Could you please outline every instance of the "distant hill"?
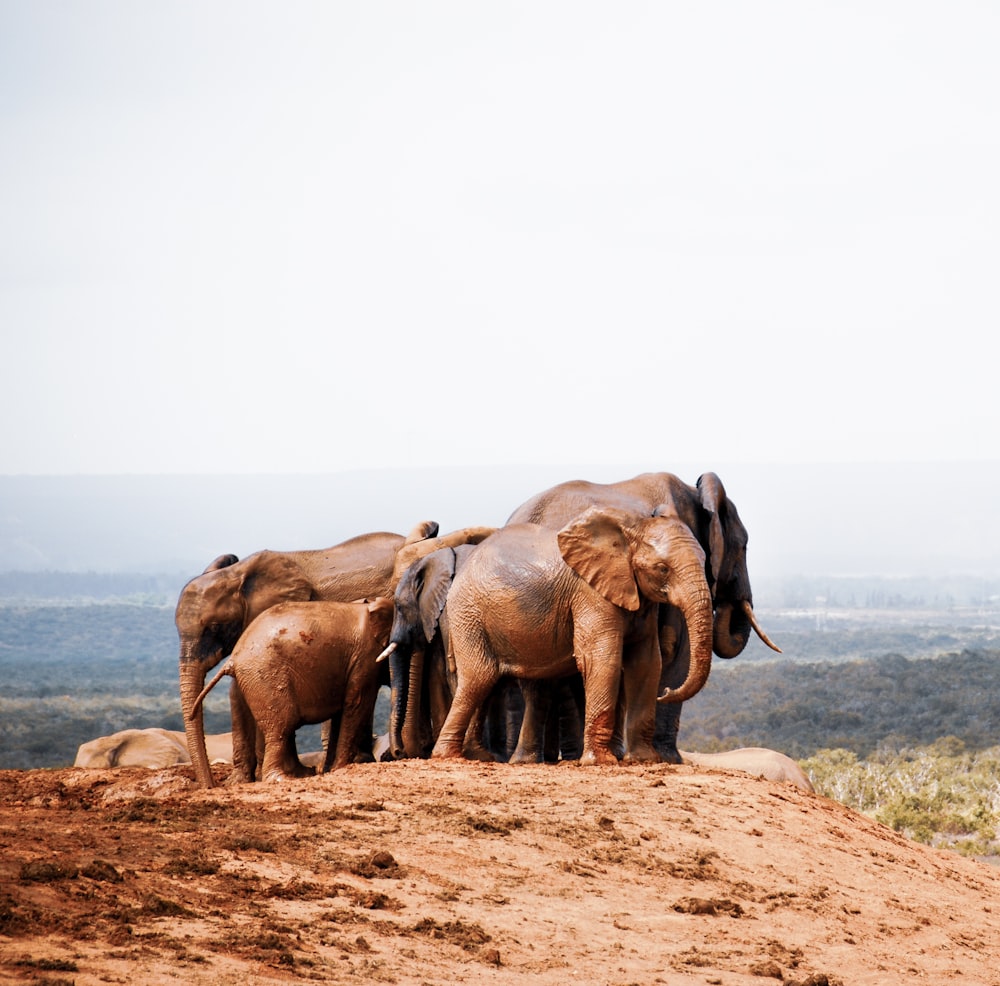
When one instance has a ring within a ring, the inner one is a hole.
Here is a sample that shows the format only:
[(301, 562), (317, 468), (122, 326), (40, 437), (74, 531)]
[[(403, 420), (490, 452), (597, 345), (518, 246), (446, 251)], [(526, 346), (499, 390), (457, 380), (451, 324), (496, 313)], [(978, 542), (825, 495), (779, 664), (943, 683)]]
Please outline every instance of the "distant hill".
[(706, 470), (718, 471), (750, 532), (750, 573), (755, 579), (804, 574), (922, 576), (949, 574), (996, 575), (1000, 564), (1000, 462), (856, 465), (676, 464), (667, 462), (609, 466), (535, 466), (361, 471), (341, 474), (256, 476), (0, 476), (0, 571), (196, 573), (221, 552), (243, 556), (264, 547), (283, 549), (327, 546), (368, 530), (393, 530), (404, 533), (423, 518), (437, 520), (444, 531), (471, 524), (502, 524), (513, 509), (532, 494), (556, 482), (577, 477), (606, 482), (665, 467), (693, 483)]

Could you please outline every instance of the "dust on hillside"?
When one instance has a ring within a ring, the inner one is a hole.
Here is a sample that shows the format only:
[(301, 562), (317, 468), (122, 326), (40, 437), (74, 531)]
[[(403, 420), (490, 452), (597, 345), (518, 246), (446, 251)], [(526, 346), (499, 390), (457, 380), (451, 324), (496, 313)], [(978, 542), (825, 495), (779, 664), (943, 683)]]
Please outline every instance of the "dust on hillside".
[(1000, 896), (1000, 873), (984, 864), (912, 842), (835, 802), (791, 787), (731, 772), (690, 766), (595, 767), (408, 761), (352, 766), (328, 775), (285, 783), (197, 789), (191, 768), (0, 771), (0, 983), (147, 984), (396, 983), (405, 986), (469, 983), (605, 984), (867, 986), (914, 982), (1000, 986)]

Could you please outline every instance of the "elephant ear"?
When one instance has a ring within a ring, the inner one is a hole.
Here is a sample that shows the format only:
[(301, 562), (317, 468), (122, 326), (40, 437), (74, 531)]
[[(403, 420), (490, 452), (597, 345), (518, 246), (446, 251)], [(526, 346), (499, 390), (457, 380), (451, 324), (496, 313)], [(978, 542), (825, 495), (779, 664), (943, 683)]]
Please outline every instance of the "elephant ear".
[(419, 596), (419, 611), (425, 640), (429, 643), (434, 637), (440, 624), (440, 620), (455, 573), (456, 555), (454, 549), (449, 548), (433, 553), (433, 563), (423, 567), (423, 583)]
[(395, 604), (392, 596), (379, 596), (372, 599), (362, 601), (366, 606), (370, 621), (380, 645), (384, 647), (387, 643), (394, 615)]
[(642, 601), (632, 572), (630, 543), (626, 532), (636, 518), (616, 510), (590, 508), (572, 520), (556, 534), (560, 552), (567, 565), (605, 598), (614, 604), (630, 611), (637, 611)]
[(725, 490), (718, 476), (714, 473), (704, 473), (697, 481), (702, 506), (709, 514), (709, 555), (713, 584), (718, 582), (725, 550), (725, 537), (720, 512), (726, 500)]
[(246, 611), (246, 623), (264, 611), (277, 603), (289, 601), (306, 601), (315, 598), (313, 586), (297, 562), (282, 553), (263, 551), (246, 561), (240, 586), (240, 592)]

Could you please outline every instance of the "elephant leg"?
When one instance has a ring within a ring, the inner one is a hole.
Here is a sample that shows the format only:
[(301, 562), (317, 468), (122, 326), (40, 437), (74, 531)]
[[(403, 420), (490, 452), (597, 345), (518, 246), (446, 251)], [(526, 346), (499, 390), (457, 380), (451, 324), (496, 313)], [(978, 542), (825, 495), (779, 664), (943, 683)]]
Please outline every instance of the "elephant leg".
[(544, 719), (544, 729), (542, 755), (545, 763), (556, 763), (560, 757), (560, 695), (561, 681), (557, 679), (546, 683), (546, 690), (549, 695), (549, 705), (547, 713)]
[(374, 762), (373, 745), (374, 741), (373, 726), (373, 717), (378, 688), (378, 681), (374, 677), (370, 680), (357, 681), (351, 678), (346, 689), (338, 734), (333, 768), (337, 769), (351, 763), (361, 763)]
[(525, 698), (519, 680), (508, 678), (502, 686), (502, 706), (504, 733), (503, 759), (509, 762), (514, 754), (525, 717)]
[(338, 739), (341, 729), (341, 711), (337, 711), (326, 721), (322, 725), (321, 735), (323, 736), (323, 759), (316, 772), (323, 775), (333, 769), (338, 747)]
[(256, 723), (236, 680), (233, 680), (230, 691), (230, 701), (233, 743), (233, 756), (232, 769), (227, 784), (249, 783), (255, 780), (258, 763), (257, 746), (257, 728)]
[(487, 702), (487, 708), (484, 718), (483, 741), (486, 748), (492, 752), (495, 760), (509, 762), (514, 755), (524, 715), (524, 699), (519, 681), (504, 676), (493, 690)]
[(552, 683), (547, 681), (522, 679), (514, 687), (518, 686), (523, 697), (523, 714), (518, 735), (517, 745), (510, 757), (511, 763), (540, 763), (544, 761), (544, 750), (546, 742), (546, 730), (552, 708)]
[[(467, 732), (476, 732), (468, 728), (475, 718), (477, 729), (482, 729), (485, 703), (500, 677), (496, 671), (494, 662), (476, 660), (475, 665), (478, 674), (466, 677), (460, 673), (455, 696), (432, 752), (433, 758), (456, 758), (465, 756)], [(483, 753), (488, 753), (482, 746), (482, 734), (471, 737), (474, 745), (478, 743)], [(488, 759), (496, 759), (490, 754)]]
[(661, 703), (656, 709), (656, 720), (654, 736), (654, 746), (664, 762), (675, 764), (682, 764), (682, 759), (677, 749), (677, 740), (681, 711), (683, 703)]
[(506, 737), (503, 718), (504, 714), (504, 682), (500, 683), (488, 697), (482, 719), (482, 741), (484, 746), (495, 754), (497, 760), (503, 760), (507, 759), (505, 751)]
[(585, 696), (585, 713), (583, 747), (580, 762), (584, 765), (614, 765), (619, 761), (610, 747), (615, 726), (617, 701), (621, 680), (622, 635), (605, 632), (594, 637), (582, 635), (578, 625), (576, 645), (577, 661), (583, 677)]
[(452, 702), (453, 691), (447, 679), (446, 660), (443, 652), (435, 652), (427, 678), (428, 699), (427, 703), (430, 719), (430, 733), (423, 756), (428, 756), (439, 735)]
[(330, 720), (325, 720), (321, 726), (321, 746), (324, 753), (324, 764), (329, 763), (333, 755), (331, 751), (331, 747), (335, 747), (335, 738), (340, 725)]
[(564, 760), (578, 760), (582, 754), (582, 740), (585, 700), (582, 679), (578, 673), (559, 680), (557, 688), (559, 745), (560, 758)]
[(657, 687), (660, 677), (661, 663), (658, 639), (654, 633), (650, 633), (627, 648), (623, 658), (623, 683), (625, 735), (626, 745), (624, 761), (635, 763), (660, 762), (661, 757), (653, 745), (655, 722)]
[[(675, 764), (679, 764), (683, 761), (677, 747), (680, 716), (683, 703), (656, 703), (653, 743), (654, 747), (664, 762)], [(673, 651), (663, 650), (664, 633), (661, 628), (662, 664), (658, 692), (662, 693), (665, 688), (678, 688), (687, 677), (690, 660), (690, 652), (687, 640), (686, 631), (683, 627), (673, 637), (675, 644)]]
[(295, 728), (284, 723), (268, 728), (265, 738), (265, 747), (261, 773), (262, 780), (267, 781), (314, 776), (314, 770), (303, 765), (298, 757), (295, 739)]
[(463, 755), (465, 759), (475, 760), (487, 762), (497, 762), (498, 756), (483, 742), (487, 713), (486, 706), (482, 705), (474, 711), (467, 729), (463, 749)]
[(624, 691), (624, 684), (619, 691), (618, 699), (616, 704), (615, 725), (612, 737), (611, 748), (620, 762), (625, 757), (627, 748), (626, 737), (626, 722), (627, 710)]

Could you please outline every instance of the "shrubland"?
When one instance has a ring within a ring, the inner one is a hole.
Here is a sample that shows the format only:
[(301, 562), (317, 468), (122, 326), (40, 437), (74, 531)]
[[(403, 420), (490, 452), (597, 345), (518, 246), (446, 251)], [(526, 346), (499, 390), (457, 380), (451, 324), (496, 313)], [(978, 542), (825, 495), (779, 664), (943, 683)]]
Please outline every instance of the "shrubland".
[[(757, 745), (779, 750), (800, 761), (819, 792), (868, 815), (915, 840), (978, 855), (995, 855), (1000, 814), (1000, 748), (996, 734), (1000, 691), (1000, 639), (997, 616), (987, 601), (933, 597), (920, 611), (903, 608), (900, 595), (887, 591), (856, 608), (830, 602), (835, 592), (808, 608), (757, 608), (763, 623), (785, 653), (779, 657), (755, 642), (734, 662), (715, 661), (707, 687), (683, 708), (680, 746), (705, 752)], [(127, 581), (104, 579), (102, 593), (77, 579), (72, 600), (34, 592), (0, 599), (0, 770), (71, 766), (79, 743), (120, 729), (153, 726), (183, 729), (177, 686), (177, 639), (173, 621), (173, 593), (154, 580), (136, 588)], [(229, 731), (228, 678), (206, 701), (206, 729), (211, 732)], [(318, 726), (299, 732), (300, 750), (317, 748)], [(388, 714), (384, 691), (376, 715), (376, 730), (383, 729)]]

